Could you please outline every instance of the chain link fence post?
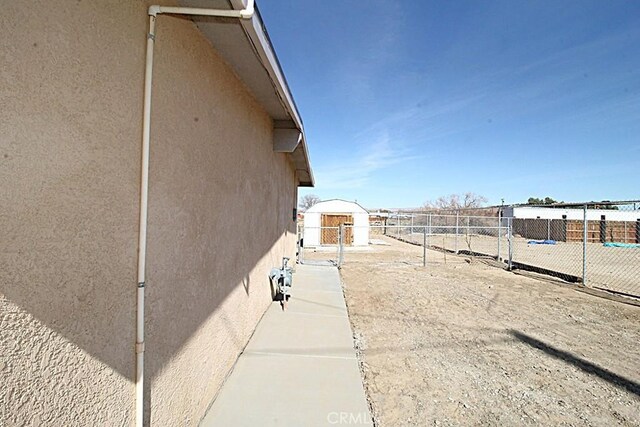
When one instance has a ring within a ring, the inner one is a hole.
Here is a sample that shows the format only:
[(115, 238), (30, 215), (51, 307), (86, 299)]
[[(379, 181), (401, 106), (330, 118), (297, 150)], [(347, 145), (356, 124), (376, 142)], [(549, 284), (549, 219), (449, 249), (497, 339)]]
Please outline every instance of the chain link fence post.
[(458, 244), (459, 224), (459, 212), (456, 212), (456, 217), (455, 234), (454, 247), (454, 251), (457, 255), (458, 253)]
[(513, 224), (512, 222), (513, 218), (509, 217), (511, 218), (508, 218), (507, 230), (508, 244), (508, 270), (510, 271), (512, 270), (513, 248), (513, 227), (512, 229)]
[(344, 239), (344, 225), (340, 224), (338, 228), (338, 266), (339, 270), (342, 267), (343, 263)]
[(298, 251), (297, 254), (298, 258), (297, 261), (299, 264), (303, 264), (304, 260), (303, 249), (304, 251), (303, 244), (304, 228), (302, 224), (298, 223), (297, 226), (297, 247)]
[(582, 269), (582, 282), (583, 286), (587, 286), (587, 251), (588, 229), (588, 223), (587, 214), (588, 206), (586, 203), (583, 207), (583, 255), (582, 264), (583, 262)]
[(423, 267), (426, 267), (427, 259), (427, 230), (426, 226), (424, 227), (423, 228)]
[(471, 231), (471, 216), (467, 216), (467, 227), (466, 231), (465, 240), (469, 249), (471, 253), (470, 256), (475, 256), (471, 248), (471, 235), (470, 237)]
[(498, 216), (497, 239), (497, 255), (496, 259), (499, 263), (501, 260), (501, 256), (500, 258), (501, 250), (501, 219), (502, 213), (499, 209)]

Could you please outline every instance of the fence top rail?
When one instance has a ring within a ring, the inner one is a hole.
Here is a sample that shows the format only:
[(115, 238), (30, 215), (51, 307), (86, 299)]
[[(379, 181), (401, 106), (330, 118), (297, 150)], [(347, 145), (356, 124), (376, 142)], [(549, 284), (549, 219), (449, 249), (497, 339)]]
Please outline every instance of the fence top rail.
[(386, 218), (393, 219), (407, 219), (421, 217), (425, 217), (440, 218), (444, 217), (453, 218), (466, 218), (491, 219), (496, 219), (498, 218), (497, 214), (487, 215), (463, 215), (461, 212), (459, 215), (453, 214), (446, 214), (424, 213), (415, 213), (413, 214), (401, 214), (397, 215), (395, 214), (391, 214)]
[[(501, 205), (467, 208), (426, 208), (413, 210), (389, 209), (383, 211), (379, 210), (372, 210), (370, 214), (376, 216), (380, 215), (390, 217), (407, 217), (432, 214), (437, 215), (450, 215), (455, 216), (456, 212), (461, 215), (470, 216), (487, 217), (494, 216), (499, 211), (506, 208), (519, 207), (537, 207), (560, 208), (573, 207), (580, 208), (586, 205), (592, 208), (596, 206), (636, 205), (640, 205), (640, 199), (634, 199), (630, 200), (614, 200), (571, 202), (562, 202), (550, 204), (539, 204), (517, 203)], [(486, 212), (488, 215), (478, 215), (478, 212)], [(464, 215), (469, 211), (470, 215)]]
[[(459, 226), (451, 225), (431, 225), (431, 226), (423, 224), (417, 225), (412, 225), (406, 224), (402, 225), (392, 224), (386, 225), (362, 225), (358, 226), (354, 225), (344, 225), (344, 229), (394, 229), (398, 228), (405, 229), (430, 229), (428, 228), (437, 229), (457, 229), (455, 228), (464, 229), (504, 229), (506, 225), (474, 225), (460, 224)], [(340, 228), (335, 226), (305, 226), (304, 228), (312, 230), (315, 229), (329, 230), (331, 229), (336, 230)]]
[(587, 205), (590, 210), (598, 206), (612, 206), (639, 205), (638, 207), (640, 208), (640, 200), (632, 200), (610, 201), (606, 200), (604, 201), (574, 202), (565, 203), (541, 204), (515, 204), (507, 206), (509, 207), (529, 207), (562, 208), (573, 207), (577, 208), (581, 208)]

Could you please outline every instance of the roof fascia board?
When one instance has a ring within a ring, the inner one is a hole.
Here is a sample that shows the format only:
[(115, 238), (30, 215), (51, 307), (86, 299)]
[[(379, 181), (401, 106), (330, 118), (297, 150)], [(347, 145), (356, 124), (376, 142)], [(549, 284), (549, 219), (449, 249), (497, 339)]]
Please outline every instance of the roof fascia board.
[[(303, 124), (294, 102), (280, 66), (270, 41), (268, 38), (264, 24), (260, 16), (257, 6), (255, 6), (255, 11), (251, 19), (244, 19), (239, 21), (250, 38), (260, 58), (276, 87), (278, 94), (284, 102), (284, 106), (300, 130), (303, 130)], [(243, 9), (246, 5), (244, 0), (231, 0), (234, 9)]]
[[(315, 182), (310, 163), (308, 149), (304, 132), (304, 127), (297, 109), (270, 41), (268, 38), (264, 24), (261, 19), (257, 5), (255, 5), (255, 12), (251, 19), (243, 19), (239, 22), (244, 28), (273, 83), (274, 87), (284, 106), (298, 129), (302, 135), (301, 143), (297, 146), (302, 149), (307, 171), (309, 178), (308, 182), (300, 183), (301, 186), (306, 186), (313, 187)], [(246, 5), (245, 0), (230, 0), (234, 9), (243, 9)]]

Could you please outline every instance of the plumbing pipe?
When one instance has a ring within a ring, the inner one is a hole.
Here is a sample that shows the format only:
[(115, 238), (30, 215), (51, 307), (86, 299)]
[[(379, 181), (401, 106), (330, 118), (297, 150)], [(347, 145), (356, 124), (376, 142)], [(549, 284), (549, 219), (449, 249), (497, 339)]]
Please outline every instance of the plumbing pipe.
[(235, 18), (250, 19), (254, 13), (254, 1), (250, 0), (248, 3), (246, 8), (242, 10), (222, 10), (198, 8), (178, 7), (171, 7), (155, 5), (150, 6), (149, 11), (149, 16), (155, 16), (158, 14), (174, 14), (187, 15), (210, 16)]
[(135, 390), (136, 408), (136, 426), (143, 426), (144, 410), (144, 298), (146, 255), (148, 195), (149, 155), (152, 76), (156, 16), (150, 16), (147, 42), (144, 93), (142, 150), (141, 169), (140, 198), (138, 253), (137, 289), (136, 332), (136, 386)]
[(137, 427), (142, 427), (144, 423), (144, 312), (146, 252), (148, 207), (149, 157), (151, 114), (152, 78), (156, 20), (158, 14), (172, 14), (210, 16), (228, 17), (244, 19), (251, 19), (254, 13), (254, 0), (248, 0), (247, 6), (241, 10), (223, 10), (192, 8), (168, 7), (153, 5), (149, 7), (149, 31), (147, 35), (147, 43), (144, 88), (142, 145), (139, 224), (137, 272), (136, 313), (136, 342), (135, 346), (136, 358), (136, 378), (135, 391), (136, 409), (135, 418)]

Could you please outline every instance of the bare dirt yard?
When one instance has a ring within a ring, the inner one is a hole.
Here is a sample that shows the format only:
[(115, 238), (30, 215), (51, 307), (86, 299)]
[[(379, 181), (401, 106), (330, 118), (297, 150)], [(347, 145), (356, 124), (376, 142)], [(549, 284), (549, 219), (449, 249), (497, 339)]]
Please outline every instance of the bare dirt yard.
[[(470, 261), (461, 256), (446, 255), (429, 250), (427, 269), (419, 266), (423, 249), (385, 237), (390, 246), (375, 246), (367, 251), (346, 253), (342, 274), (349, 311), (362, 363), (364, 380), (376, 422), (380, 426), (469, 425), (640, 426), (640, 307), (617, 302), (580, 292), (567, 286), (517, 275), (477, 260)], [(320, 259), (327, 254), (310, 252), (307, 257)]]

